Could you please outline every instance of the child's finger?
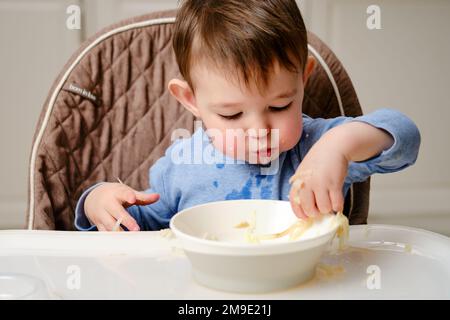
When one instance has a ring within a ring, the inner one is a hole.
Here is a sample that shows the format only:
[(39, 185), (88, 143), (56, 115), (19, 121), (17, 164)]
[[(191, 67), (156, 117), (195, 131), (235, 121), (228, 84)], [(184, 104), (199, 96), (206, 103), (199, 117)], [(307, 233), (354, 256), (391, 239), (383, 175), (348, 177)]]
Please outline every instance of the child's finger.
[(332, 210), (331, 200), (327, 189), (320, 189), (314, 191), (315, 200), (316, 200), (317, 207), (320, 213), (325, 214), (330, 213)]
[(306, 216), (315, 216), (319, 214), (319, 212), (317, 208), (316, 209), (315, 199), (314, 195), (311, 189), (306, 189), (306, 188), (301, 191), (299, 195), (300, 197), (300, 204)]
[(304, 212), (301, 206), (299, 205), (290, 203), (293, 208), (294, 212), (298, 218), (305, 220), (309, 218), (308, 217)]
[(156, 193), (152, 193), (148, 194), (148, 193), (139, 192), (135, 191), (136, 201), (134, 204), (137, 205), (147, 205), (155, 202), (159, 200), (160, 196), (160, 195)]
[(108, 211), (101, 219), (101, 224), (105, 229), (107, 231), (113, 231), (113, 230), (115, 227), (116, 221), (111, 215)]
[(308, 218), (303, 211), (303, 210), (299, 204), (295, 201), (295, 197), (292, 191), (291, 190), (289, 197), (290, 202), (292, 209), (297, 217), (301, 219), (306, 219)]
[(102, 224), (98, 224), (96, 225), (98, 230), (99, 231), (106, 231), (106, 229)]
[(131, 205), (135, 203), (136, 202), (136, 198), (135, 191), (131, 188), (127, 186), (124, 185), (123, 187), (119, 189), (119, 191), (117, 195), (117, 199), (123, 203), (125, 203)]
[(333, 211), (338, 212), (342, 212), (344, 207), (344, 200), (342, 192), (340, 189), (331, 189), (329, 192), (330, 197)]
[[(130, 231), (138, 231), (141, 229), (140, 228), (136, 221), (120, 204), (116, 203), (111, 203), (106, 209), (108, 212), (110, 216), (114, 217), (115, 220), (121, 220), (120, 224), (124, 226)], [(116, 223), (115, 221), (113, 227), (115, 227)]]

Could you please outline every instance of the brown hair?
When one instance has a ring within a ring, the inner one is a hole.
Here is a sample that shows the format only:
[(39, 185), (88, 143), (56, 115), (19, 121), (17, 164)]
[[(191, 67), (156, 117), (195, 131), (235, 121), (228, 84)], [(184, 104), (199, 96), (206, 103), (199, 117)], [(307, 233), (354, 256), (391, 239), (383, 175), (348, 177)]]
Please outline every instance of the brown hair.
[(300, 12), (295, 0), (184, 0), (178, 12), (173, 37), (173, 46), (180, 72), (189, 85), (194, 89), (190, 75), (190, 71), (193, 64), (203, 58), (229, 73), (237, 72), (239, 81), (244, 80), (245, 85), (249, 86), (251, 78), (261, 90), (267, 85), (270, 72), (275, 61), (288, 70), (295, 72), (303, 72), (308, 54), (306, 29)]

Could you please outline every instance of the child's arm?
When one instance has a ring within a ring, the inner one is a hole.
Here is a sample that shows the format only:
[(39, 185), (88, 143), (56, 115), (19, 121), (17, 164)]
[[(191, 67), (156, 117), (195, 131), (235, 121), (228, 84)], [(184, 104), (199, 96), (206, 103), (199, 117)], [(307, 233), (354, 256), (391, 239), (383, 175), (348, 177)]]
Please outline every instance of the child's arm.
[(333, 119), (305, 119), (305, 130), (307, 137), (302, 143), (311, 147), (302, 150), (306, 153), (292, 180), (293, 184), (290, 194), (290, 199), (294, 212), (300, 217), (304, 218), (309, 215), (343, 210), (344, 199), (342, 190), (344, 183), (351, 183), (365, 180), (372, 174), (394, 172), (402, 169), (414, 163), (417, 157), (420, 141), (420, 135), (414, 123), (404, 115), (394, 110), (384, 109), (356, 118), (341, 117)]
[(375, 127), (366, 123), (355, 121), (338, 126), (327, 131), (323, 137), (319, 140), (318, 144), (321, 144), (331, 152), (334, 148), (338, 154), (339, 153), (345, 156), (347, 162), (359, 162), (367, 160), (381, 153), (382, 151), (387, 150), (393, 145), (394, 141), (393, 137), (386, 131)]

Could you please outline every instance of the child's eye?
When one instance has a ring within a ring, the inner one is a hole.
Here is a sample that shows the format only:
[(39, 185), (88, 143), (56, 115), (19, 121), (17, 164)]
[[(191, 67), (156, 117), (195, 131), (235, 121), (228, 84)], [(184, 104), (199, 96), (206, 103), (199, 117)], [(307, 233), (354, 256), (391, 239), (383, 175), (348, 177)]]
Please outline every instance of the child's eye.
[(293, 102), (290, 102), (289, 104), (282, 107), (278, 107), (272, 106), (269, 107), (270, 110), (276, 112), (282, 111), (287, 109), (291, 106)]
[(219, 116), (225, 119), (229, 120), (233, 120), (237, 119), (241, 116), (242, 112), (240, 112), (236, 114), (230, 116), (222, 115), (219, 114)]

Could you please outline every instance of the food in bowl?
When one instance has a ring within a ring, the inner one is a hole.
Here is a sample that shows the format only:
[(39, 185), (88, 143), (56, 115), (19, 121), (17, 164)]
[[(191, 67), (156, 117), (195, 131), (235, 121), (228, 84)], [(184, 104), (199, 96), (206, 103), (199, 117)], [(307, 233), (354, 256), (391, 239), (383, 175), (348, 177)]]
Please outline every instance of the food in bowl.
[[(287, 236), (290, 241), (297, 240), (309, 229), (313, 226), (316, 221), (323, 218), (323, 216), (314, 217), (310, 217), (307, 219), (299, 219), (286, 229), (280, 232), (269, 234), (255, 234), (256, 216), (255, 210), (252, 215), (252, 221), (250, 222), (244, 221), (235, 226), (235, 228), (247, 228), (246, 239), (248, 243), (259, 243), (263, 240), (269, 240), (281, 238)], [(342, 212), (339, 212), (335, 215), (334, 222), (338, 227), (336, 234), (339, 239), (340, 248), (342, 250), (348, 237), (348, 230), (349, 226), (348, 219), (344, 216)]]
[[(285, 289), (306, 281), (314, 275), (316, 266), (326, 248), (340, 228), (345, 231), (340, 222), (341, 217), (337, 215), (323, 215), (312, 221), (310, 226), (296, 239), (289, 239), (289, 235), (268, 239), (258, 239), (259, 242), (248, 242), (249, 225), (254, 235), (276, 234), (285, 230), (298, 220), (287, 201), (267, 200), (230, 200), (208, 203), (182, 210), (171, 219), (170, 227), (178, 239), (192, 265), (192, 271), (195, 279), (201, 284), (216, 289), (237, 292), (264, 292)], [(252, 218), (256, 222), (252, 226)]]

